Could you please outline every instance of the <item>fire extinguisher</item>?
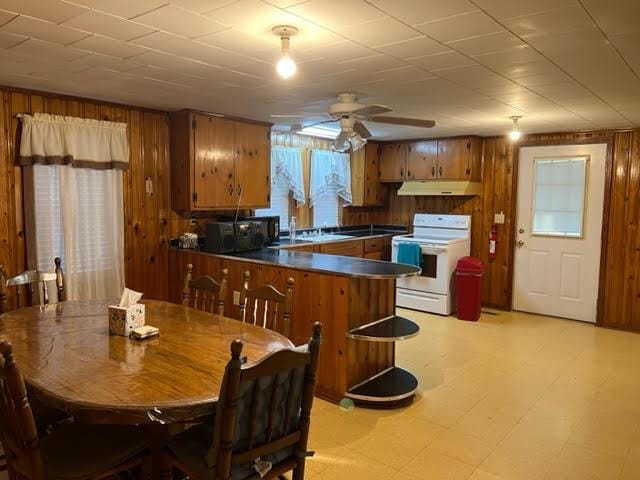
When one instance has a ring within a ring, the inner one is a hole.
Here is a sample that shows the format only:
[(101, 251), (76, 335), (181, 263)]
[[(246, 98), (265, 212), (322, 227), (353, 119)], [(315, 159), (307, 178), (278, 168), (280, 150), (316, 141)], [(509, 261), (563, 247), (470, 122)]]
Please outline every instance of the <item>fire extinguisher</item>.
[(497, 224), (493, 223), (495, 224), (492, 224), (491, 231), (489, 237), (489, 260), (491, 261), (495, 260), (496, 256), (497, 234)]

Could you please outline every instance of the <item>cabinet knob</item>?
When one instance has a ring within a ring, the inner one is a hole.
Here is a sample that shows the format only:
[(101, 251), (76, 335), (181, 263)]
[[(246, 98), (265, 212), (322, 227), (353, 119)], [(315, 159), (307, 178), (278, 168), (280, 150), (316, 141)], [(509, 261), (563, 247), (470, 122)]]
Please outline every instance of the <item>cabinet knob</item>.
[(233, 195), (233, 185), (231, 184), (230, 183), (228, 187), (229, 195)]
[(236, 190), (237, 195), (240, 196), (242, 192), (242, 188), (240, 184), (238, 184)]
[(443, 169), (441, 165), (439, 168), (439, 176), (442, 176), (443, 174)]
[(434, 166), (432, 166), (431, 173), (432, 177), (435, 177), (436, 175), (436, 167)]
[(404, 175), (404, 170), (402, 167), (400, 170), (400, 176), (403, 177)]
[(411, 178), (411, 171), (409, 170), (407, 170), (407, 177), (410, 178)]

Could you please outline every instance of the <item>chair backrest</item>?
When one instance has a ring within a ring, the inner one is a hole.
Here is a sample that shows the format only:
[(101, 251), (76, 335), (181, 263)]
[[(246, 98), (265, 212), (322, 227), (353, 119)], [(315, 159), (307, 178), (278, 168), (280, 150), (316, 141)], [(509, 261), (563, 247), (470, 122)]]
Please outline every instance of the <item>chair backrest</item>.
[[(11, 344), (4, 340), (0, 340), (0, 437), (10, 472), (16, 472), (31, 479), (38, 480), (44, 478), (44, 470), (39, 448), (36, 423), (28, 399), (24, 379), (14, 360)], [(18, 478), (13, 474), (10, 478)]]
[(293, 288), (294, 282), (293, 278), (288, 278), (286, 292), (283, 294), (271, 285), (265, 285), (252, 289), (249, 288), (250, 271), (245, 271), (243, 285), (241, 291), (239, 303), (240, 320), (244, 322), (249, 323), (276, 331), (288, 337), (290, 333), (291, 312), (293, 299)]
[(57, 257), (54, 259), (55, 269), (54, 273), (42, 272), (35, 270), (31, 270), (25, 271), (8, 279), (1, 265), (0, 266), (0, 314), (8, 311), (9, 307), (7, 287), (15, 287), (16, 295), (16, 303), (17, 307), (32, 305), (35, 298), (38, 298), (40, 304), (49, 304), (49, 299), (47, 282), (56, 281), (56, 286), (58, 302), (66, 301), (64, 273), (61, 267), (61, 259)]
[(233, 465), (251, 470), (254, 459), (259, 458), (281, 461), (289, 457), (302, 461), (306, 453), (321, 338), (321, 324), (315, 322), (308, 345), (294, 350), (280, 350), (269, 355), (254, 365), (244, 365), (241, 356), (243, 345), (239, 339), (231, 343), (231, 359), (228, 363), (220, 393), (217, 413), (215, 418), (214, 439), (206, 458), (208, 465), (217, 472), (215, 478), (228, 479)]
[(226, 268), (222, 270), (222, 277), (219, 283), (210, 276), (202, 276), (195, 280), (192, 279), (193, 267), (192, 263), (186, 266), (186, 271), (183, 283), (182, 300), (182, 305), (220, 315), (224, 315), (224, 308), (229, 274)]

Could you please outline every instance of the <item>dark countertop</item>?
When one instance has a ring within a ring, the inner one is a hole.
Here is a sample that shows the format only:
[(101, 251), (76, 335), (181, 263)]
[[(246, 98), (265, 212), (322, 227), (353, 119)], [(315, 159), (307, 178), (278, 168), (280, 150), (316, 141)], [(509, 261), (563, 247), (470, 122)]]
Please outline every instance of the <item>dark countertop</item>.
[[(383, 261), (359, 258), (281, 249), (283, 247), (294, 245), (304, 245), (319, 244), (323, 242), (313, 242), (305, 241), (298, 237), (294, 242), (285, 237), (278, 244), (255, 251), (223, 254), (216, 254), (205, 252), (201, 250), (192, 250), (204, 255), (211, 255), (225, 258), (265, 264), (342, 276), (378, 279), (393, 279), (417, 275), (421, 272), (420, 268), (414, 266)], [(376, 225), (372, 228), (361, 226), (342, 229), (331, 233), (348, 235), (354, 238), (339, 240), (330, 240), (331, 243), (351, 240), (358, 238), (372, 238), (390, 235), (400, 235), (408, 232), (404, 227)], [(182, 251), (176, 246), (170, 246), (173, 250)]]
[[(254, 251), (228, 254), (215, 254), (199, 251), (200, 254), (217, 256), (218, 257), (265, 264), (342, 276), (371, 278), (372, 279), (394, 279), (417, 275), (421, 272), (420, 268), (414, 266), (383, 261), (373, 260), (335, 255), (293, 251), (268, 248)], [(174, 246), (170, 248), (180, 250)]]

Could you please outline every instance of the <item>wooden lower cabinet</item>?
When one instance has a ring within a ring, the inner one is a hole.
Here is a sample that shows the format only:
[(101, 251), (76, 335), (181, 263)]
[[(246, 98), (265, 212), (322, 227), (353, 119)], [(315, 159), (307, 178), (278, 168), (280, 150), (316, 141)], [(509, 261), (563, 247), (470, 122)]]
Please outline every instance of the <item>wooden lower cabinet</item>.
[(357, 240), (353, 241), (344, 241), (322, 244), (320, 246), (320, 253), (357, 257), (363, 257), (364, 253), (364, 242), (361, 240)]
[(384, 260), (383, 256), (383, 252), (381, 250), (379, 251), (375, 251), (367, 253), (365, 253), (364, 258), (372, 260)]
[(395, 280), (355, 277), (283, 267), (266, 263), (259, 263), (235, 258), (184, 250), (169, 249), (169, 289), (170, 301), (177, 303), (181, 301), (182, 284), (187, 264), (192, 264), (194, 279), (205, 274), (219, 279), (223, 268), (229, 269), (229, 281), (225, 303), (225, 316), (239, 319), (239, 308), (233, 304), (234, 291), (239, 292), (242, 286), (243, 273), (249, 270), (251, 285), (270, 284), (285, 292), (288, 278), (294, 278), (294, 289), (290, 332), (289, 337), (295, 345), (307, 343), (313, 323), (319, 320), (323, 325), (323, 337), (317, 374), (316, 395), (338, 404), (348, 389), (392, 367), (394, 363), (395, 344), (382, 342), (362, 342), (347, 338), (348, 331), (394, 314), (395, 308)]
[(286, 247), (282, 247), (282, 249), (298, 251), (305, 252), (317, 253), (321, 253), (319, 244), (305, 244), (301, 245), (295, 245)]

